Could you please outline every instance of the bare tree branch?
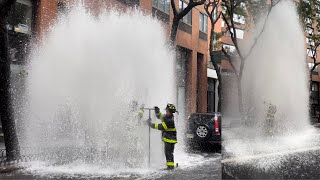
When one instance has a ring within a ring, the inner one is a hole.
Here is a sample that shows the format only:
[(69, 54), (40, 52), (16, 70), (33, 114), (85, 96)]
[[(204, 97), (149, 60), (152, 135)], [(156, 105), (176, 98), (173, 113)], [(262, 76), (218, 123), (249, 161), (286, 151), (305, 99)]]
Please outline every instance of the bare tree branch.
[(178, 13), (175, 3), (175, 0), (171, 0), (171, 8), (172, 6), (174, 16), (176, 16)]
[(219, 12), (219, 13), (215, 21), (214, 22), (215, 25), (216, 23), (220, 18), (222, 14), (222, 12)]
[(275, 3), (274, 4), (274, 0), (271, 0), (271, 6), (273, 7), (277, 5), (281, 0), (279, 0)]
[[(204, 8), (210, 20), (211, 24), (210, 36), (209, 49), (210, 55), (210, 59), (214, 68), (216, 71), (217, 76), (219, 84), (218, 85), (218, 106), (217, 111), (221, 111), (221, 99), (222, 79), (220, 67), (214, 58), (214, 47), (213, 49), (214, 43), (214, 38), (215, 34), (214, 29), (215, 29), (215, 25), (217, 21), (221, 16), (221, 12), (222, 13), (220, 10), (218, 17), (215, 17), (215, 20), (214, 17), (214, 13), (220, 2), (220, 0), (210, 0), (206, 3), (204, 4)], [(211, 7), (210, 11), (209, 12), (209, 7)]]
[(189, 3), (186, 8), (185, 8), (180, 12), (179, 13), (175, 5), (174, 0), (171, 0), (171, 5), (174, 12), (174, 15), (171, 29), (170, 36), (170, 41), (171, 45), (173, 45), (176, 39), (177, 32), (180, 20), (186, 15), (196, 6), (204, 4), (206, 0), (190, 0)]

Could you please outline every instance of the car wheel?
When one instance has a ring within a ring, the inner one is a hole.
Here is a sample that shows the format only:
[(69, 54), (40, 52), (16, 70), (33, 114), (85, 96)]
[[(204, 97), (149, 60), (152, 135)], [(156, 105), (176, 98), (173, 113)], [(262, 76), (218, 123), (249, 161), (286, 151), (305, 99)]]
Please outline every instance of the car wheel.
[(211, 133), (208, 126), (204, 124), (199, 124), (195, 129), (195, 134), (198, 139), (203, 140), (207, 140), (210, 136)]

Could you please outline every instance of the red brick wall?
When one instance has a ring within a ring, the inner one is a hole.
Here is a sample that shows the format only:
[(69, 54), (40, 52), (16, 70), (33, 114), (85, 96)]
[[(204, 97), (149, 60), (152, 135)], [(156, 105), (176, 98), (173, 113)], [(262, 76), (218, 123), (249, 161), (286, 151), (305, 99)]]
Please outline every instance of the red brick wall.
[(40, 41), (46, 33), (50, 28), (57, 16), (57, 0), (39, 0), (37, 9), (36, 22), (36, 29), (37, 37)]
[(198, 61), (198, 73), (199, 71), (198, 78), (198, 84), (199, 82), (198, 89), (199, 93), (198, 94), (198, 98), (199, 102), (198, 107), (198, 112), (207, 112), (207, 92), (208, 88), (207, 75), (207, 55), (203, 54), (202, 55), (202, 60)]

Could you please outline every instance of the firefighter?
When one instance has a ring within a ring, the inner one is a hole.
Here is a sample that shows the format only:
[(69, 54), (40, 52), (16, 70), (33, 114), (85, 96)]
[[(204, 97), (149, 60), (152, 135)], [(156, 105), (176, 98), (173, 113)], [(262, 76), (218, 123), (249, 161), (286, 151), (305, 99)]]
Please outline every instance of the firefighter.
[(156, 106), (154, 107), (157, 119), (163, 120), (161, 124), (155, 124), (148, 121), (148, 124), (151, 128), (161, 130), (162, 132), (162, 140), (164, 143), (164, 149), (167, 163), (166, 163), (168, 171), (174, 169), (174, 164), (175, 166), (174, 159), (174, 147), (177, 142), (177, 135), (174, 120), (174, 113), (177, 112), (175, 106), (172, 104), (167, 104), (166, 109), (166, 114), (161, 113), (159, 108)]

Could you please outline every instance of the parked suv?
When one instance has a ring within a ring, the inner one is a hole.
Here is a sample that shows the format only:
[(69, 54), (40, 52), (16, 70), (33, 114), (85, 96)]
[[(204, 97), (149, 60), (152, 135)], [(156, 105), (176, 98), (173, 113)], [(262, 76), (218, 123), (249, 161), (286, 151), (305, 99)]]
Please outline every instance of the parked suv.
[(192, 147), (197, 146), (203, 146), (207, 144), (220, 145), (221, 145), (221, 114), (217, 112), (218, 113), (194, 113), (190, 115), (187, 121), (186, 133), (185, 136), (187, 144)]

